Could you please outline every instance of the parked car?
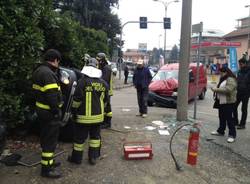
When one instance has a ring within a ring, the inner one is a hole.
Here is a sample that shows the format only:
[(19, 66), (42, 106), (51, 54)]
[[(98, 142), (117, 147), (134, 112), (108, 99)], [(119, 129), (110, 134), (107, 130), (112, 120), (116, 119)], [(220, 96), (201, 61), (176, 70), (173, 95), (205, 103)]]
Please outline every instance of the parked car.
[[(161, 106), (167, 107), (171, 107), (175, 108), (177, 104), (178, 88), (178, 79), (179, 67), (179, 63), (174, 63), (172, 64), (167, 64), (161, 67), (160, 69), (153, 78), (151, 83), (149, 86), (149, 92), (148, 105), (151, 106), (154, 104), (157, 104)], [(188, 95), (188, 99), (189, 101), (195, 98), (196, 98), (196, 82), (195, 82), (197, 74), (197, 64), (195, 63), (190, 63), (189, 68), (189, 74)], [(204, 99), (207, 88), (207, 79), (206, 72), (203, 65), (201, 64), (200, 63), (199, 72), (198, 91), (198, 95), (199, 99)]]

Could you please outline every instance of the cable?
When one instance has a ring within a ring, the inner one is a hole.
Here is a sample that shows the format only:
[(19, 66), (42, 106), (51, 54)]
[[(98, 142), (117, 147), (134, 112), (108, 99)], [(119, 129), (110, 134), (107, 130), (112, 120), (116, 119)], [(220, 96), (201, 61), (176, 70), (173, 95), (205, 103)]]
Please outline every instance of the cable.
[(172, 151), (172, 142), (175, 135), (179, 130), (185, 126), (192, 125), (189, 123), (182, 125), (176, 129), (171, 137), (170, 142), (169, 148), (170, 150), (171, 157), (172, 157), (176, 167), (176, 170), (181, 171), (181, 167), (179, 163), (177, 161)]

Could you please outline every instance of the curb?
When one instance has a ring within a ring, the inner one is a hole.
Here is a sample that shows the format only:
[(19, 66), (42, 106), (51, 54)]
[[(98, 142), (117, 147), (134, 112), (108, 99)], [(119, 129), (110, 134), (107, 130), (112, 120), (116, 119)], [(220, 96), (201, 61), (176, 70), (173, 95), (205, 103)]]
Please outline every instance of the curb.
[(133, 86), (133, 84), (131, 84), (123, 85), (125, 84), (121, 85), (123, 84), (115, 86), (114, 85), (113, 90), (117, 90), (125, 88), (128, 88)]

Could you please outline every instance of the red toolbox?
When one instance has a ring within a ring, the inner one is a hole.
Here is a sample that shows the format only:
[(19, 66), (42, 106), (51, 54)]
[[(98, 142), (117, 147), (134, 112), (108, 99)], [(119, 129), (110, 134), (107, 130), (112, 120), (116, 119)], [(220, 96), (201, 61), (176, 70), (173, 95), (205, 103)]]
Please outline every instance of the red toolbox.
[(127, 142), (123, 144), (124, 152), (124, 156), (126, 160), (146, 159), (152, 159), (153, 154), (152, 149), (152, 143), (150, 142)]

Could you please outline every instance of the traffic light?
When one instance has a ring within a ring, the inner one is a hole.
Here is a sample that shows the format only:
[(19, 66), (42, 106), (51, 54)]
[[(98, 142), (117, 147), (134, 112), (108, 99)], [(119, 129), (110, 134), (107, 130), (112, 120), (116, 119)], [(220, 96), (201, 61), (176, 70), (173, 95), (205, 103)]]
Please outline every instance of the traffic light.
[(165, 16), (163, 21), (164, 23), (164, 29), (171, 29), (171, 19), (166, 17)]
[(139, 18), (140, 24), (140, 29), (147, 29), (147, 17), (141, 17)]

